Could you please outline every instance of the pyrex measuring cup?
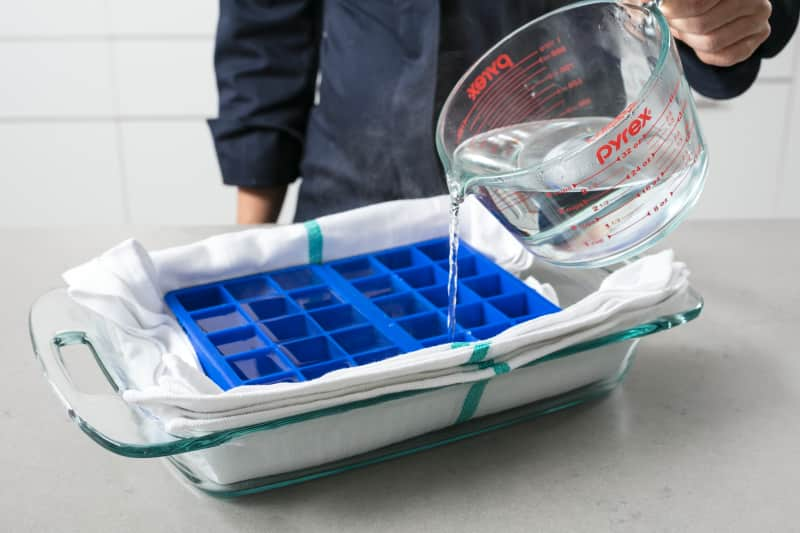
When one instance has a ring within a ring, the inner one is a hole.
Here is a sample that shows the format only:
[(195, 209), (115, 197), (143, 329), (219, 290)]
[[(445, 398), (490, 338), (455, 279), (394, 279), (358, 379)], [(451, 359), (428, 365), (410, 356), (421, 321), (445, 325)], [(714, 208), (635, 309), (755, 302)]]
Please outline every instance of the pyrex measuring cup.
[(548, 262), (564, 266), (603, 266), (643, 251), (679, 224), (700, 195), (707, 170), (707, 155), (699, 128), (694, 103), (664, 16), (656, 7), (642, 7), (604, 0), (593, 0), (557, 10), (516, 30), (479, 59), (461, 79), (444, 104), (437, 126), (437, 147), (456, 198), (472, 193), (533, 253)]

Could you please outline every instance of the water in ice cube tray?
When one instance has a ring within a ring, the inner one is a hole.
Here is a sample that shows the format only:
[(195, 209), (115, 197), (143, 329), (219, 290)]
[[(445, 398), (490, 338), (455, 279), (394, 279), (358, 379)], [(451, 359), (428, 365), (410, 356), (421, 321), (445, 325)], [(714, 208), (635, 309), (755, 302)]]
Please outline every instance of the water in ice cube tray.
[[(701, 180), (686, 179), (693, 173), (702, 173), (702, 168), (688, 152), (686, 141), (673, 150), (671, 139), (659, 138), (657, 132), (649, 135), (647, 152), (663, 146), (654, 156), (640, 149), (627, 159), (622, 159), (599, 174), (595, 150), (578, 151), (586, 146), (594, 134), (608, 124), (611, 119), (602, 117), (577, 118), (537, 121), (496, 129), (468, 139), (455, 150), (450, 187), (466, 187), (461, 193), (473, 194), (530, 249), (557, 262), (572, 263), (581, 262), (582, 258), (627, 249), (672, 218), (692, 195), (691, 187), (679, 186)], [(524, 169), (532, 169), (524, 175), (504, 179), (500, 176)]]

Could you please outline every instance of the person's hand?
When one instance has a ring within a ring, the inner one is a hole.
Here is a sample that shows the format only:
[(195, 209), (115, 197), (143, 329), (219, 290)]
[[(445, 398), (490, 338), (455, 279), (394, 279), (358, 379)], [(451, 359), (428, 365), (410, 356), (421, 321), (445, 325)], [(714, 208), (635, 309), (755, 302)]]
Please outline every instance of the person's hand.
[(754, 52), (770, 35), (770, 26), (768, 20), (772, 11), (772, 6), (770, 0), (663, 0), (661, 10), (667, 19), (674, 37), (694, 49), (699, 59), (705, 63), (716, 66), (731, 66), (749, 58)]

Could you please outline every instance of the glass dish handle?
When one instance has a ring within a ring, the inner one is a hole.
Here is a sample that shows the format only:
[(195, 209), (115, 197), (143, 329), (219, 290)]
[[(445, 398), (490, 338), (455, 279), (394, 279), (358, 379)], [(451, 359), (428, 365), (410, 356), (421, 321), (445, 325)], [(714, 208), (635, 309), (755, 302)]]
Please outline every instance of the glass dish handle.
[[(71, 372), (70, 368), (76, 366), (73, 360), (64, 356), (63, 349), (68, 346), (83, 346), (88, 354), (91, 355), (97, 367), (114, 392), (119, 392), (119, 387), (100, 358), (95, 348), (86, 333), (82, 331), (62, 331), (54, 336), (50, 343), (53, 348), (54, 353), (54, 357), (66, 381), (72, 385), (76, 390), (80, 390), (80, 386), (76, 384), (75, 375), (76, 372), (83, 372), (83, 368), (80, 365)], [(82, 391), (85, 395), (89, 391)]]
[(125, 386), (125, 380), (114, 370), (116, 353), (104, 320), (71, 300), (64, 289), (59, 289), (45, 294), (34, 303), (29, 316), (30, 333), (36, 355), (48, 381), (70, 416), (91, 438), (103, 446), (117, 453), (123, 449), (128, 456), (154, 456), (154, 445), (174, 446), (179, 437), (166, 433), (151, 415), (124, 401), (118, 391)]

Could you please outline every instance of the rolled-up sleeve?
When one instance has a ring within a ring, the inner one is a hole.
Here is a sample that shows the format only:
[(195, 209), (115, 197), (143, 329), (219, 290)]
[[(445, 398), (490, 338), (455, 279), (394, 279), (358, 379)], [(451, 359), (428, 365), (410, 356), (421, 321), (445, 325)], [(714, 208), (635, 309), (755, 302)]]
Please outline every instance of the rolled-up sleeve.
[(275, 186), (292, 182), (298, 175), (308, 115), (313, 103), (319, 44), (320, 8), (316, 0), (220, 0), (220, 12), (216, 37), (215, 66), (219, 98), (219, 116), (209, 122), (224, 183), (231, 185), (257, 187)]
[(771, 33), (769, 37), (750, 58), (738, 64), (728, 67), (719, 67), (705, 64), (697, 56), (693, 49), (678, 41), (679, 50), (687, 79), (692, 87), (701, 94), (709, 98), (726, 99), (735, 97), (745, 92), (756, 81), (762, 59), (773, 57), (779, 53), (790, 40), (797, 27), (800, 4), (797, 0), (771, 0), (773, 10), (770, 19)]

